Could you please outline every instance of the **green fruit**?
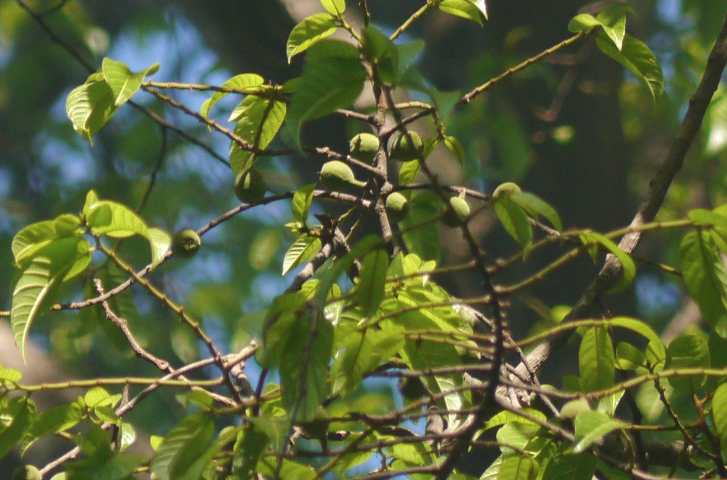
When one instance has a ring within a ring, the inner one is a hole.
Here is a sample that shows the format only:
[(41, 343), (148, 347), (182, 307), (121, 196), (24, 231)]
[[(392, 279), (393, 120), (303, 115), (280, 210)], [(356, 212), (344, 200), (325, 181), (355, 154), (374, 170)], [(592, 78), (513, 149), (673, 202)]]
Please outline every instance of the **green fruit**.
[(362, 133), (353, 137), (350, 142), (350, 154), (356, 159), (369, 164), (373, 164), (380, 145), (379, 139), (374, 135), (370, 133)]
[(580, 413), (591, 410), (590, 406), (587, 400), (583, 398), (579, 399), (573, 400), (564, 405), (561, 410), (561, 418), (566, 419), (574, 420)]
[(457, 197), (453, 197), (448, 200), (453, 210), (447, 209), (442, 219), (442, 223), (449, 227), (455, 227), (459, 226), (465, 222), (469, 216), (471, 212), (469, 205), (464, 198)]
[(192, 258), (201, 247), (201, 239), (195, 230), (189, 229), (184, 229), (179, 231), (173, 236), (172, 249), (173, 253), (183, 258)]
[(25, 465), (17, 468), (14, 472), (12, 476), (12, 480), (42, 480), (42, 476), (39, 470), (35, 466), (31, 465)]
[(512, 182), (505, 182), (496, 188), (493, 194), (493, 198), (497, 199), (505, 196), (522, 193), (521, 187)]
[(393, 192), (387, 196), (385, 207), (387, 215), (390, 221), (396, 222), (400, 222), (406, 218), (409, 212), (409, 205), (405, 196), (398, 192)]
[[(392, 143), (390, 151), (389, 158), (404, 162), (421, 158), (423, 151), (423, 143), (418, 133), (414, 131), (409, 131), (407, 135), (400, 134), (395, 137)], [(409, 135), (412, 138), (410, 143)]]
[(355, 186), (363, 186), (366, 184), (357, 180), (349, 166), (343, 162), (334, 160), (324, 164), (320, 172), (320, 179), (322, 184), (327, 190), (336, 191), (346, 191)]
[(267, 188), (267, 186), (261, 174), (256, 170), (250, 168), (238, 174), (235, 180), (235, 193), (238, 199), (244, 203), (253, 203), (259, 201), (264, 198)]

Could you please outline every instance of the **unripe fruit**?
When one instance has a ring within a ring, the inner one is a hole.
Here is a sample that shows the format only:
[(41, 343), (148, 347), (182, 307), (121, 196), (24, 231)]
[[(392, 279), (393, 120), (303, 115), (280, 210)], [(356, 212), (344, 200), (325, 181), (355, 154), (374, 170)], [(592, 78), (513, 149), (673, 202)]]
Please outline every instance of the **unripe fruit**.
[(580, 413), (591, 410), (588, 401), (582, 398), (580, 399), (572, 400), (564, 405), (561, 410), (561, 418), (566, 419), (574, 420)]
[(184, 258), (192, 258), (201, 247), (201, 239), (195, 230), (189, 229), (184, 229), (177, 232), (173, 237), (172, 250), (174, 254)]
[(395, 222), (400, 222), (406, 218), (409, 212), (409, 205), (405, 196), (398, 192), (393, 192), (388, 195), (385, 204), (386, 212), (389, 220)]
[(357, 180), (349, 166), (343, 162), (334, 160), (324, 164), (320, 172), (320, 179), (322, 184), (327, 190), (338, 191), (345, 191), (355, 186), (363, 186), (366, 184)]
[(257, 170), (251, 168), (239, 173), (235, 180), (235, 193), (238, 199), (244, 203), (254, 203), (264, 198), (267, 186), (262, 176)]
[(12, 480), (42, 480), (42, 475), (36, 467), (32, 465), (25, 465), (17, 468), (14, 472), (12, 476)]
[(493, 198), (497, 199), (507, 195), (517, 194), (522, 193), (521, 188), (513, 182), (505, 182), (497, 187), (493, 193)]
[(455, 227), (459, 226), (465, 222), (469, 216), (471, 212), (469, 205), (464, 198), (457, 197), (453, 197), (448, 200), (453, 210), (451, 212), (448, 208), (445, 214), (442, 218), (442, 223), (449, 227)]
[(370, 133), (362, 133), (354, 136), (350, 142), (350, 154), (356, 159), (369, 164), (373, 164), (380, 145), (379, 139), (374, 135)]
[[(423, 150), (423, 143), (418, 133), (414, 131), (409, 131), (408, 135), (400, 134), (395, 137), (391, 146), (389, 158), (404, 162), (421, 158)], [(410, 143), (409, 135), (412, 138)]]

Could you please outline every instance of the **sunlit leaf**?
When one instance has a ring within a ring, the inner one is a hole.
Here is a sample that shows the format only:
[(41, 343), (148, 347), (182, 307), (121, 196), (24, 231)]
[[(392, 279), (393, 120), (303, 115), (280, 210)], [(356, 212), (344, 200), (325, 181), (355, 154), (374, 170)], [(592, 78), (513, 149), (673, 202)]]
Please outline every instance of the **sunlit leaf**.
[(344, 13), (346, 7), (345, 0), (320, 0), (322, 5), (330, 14), (334, 15), (338, 15)]
[(319, 237), (310, 236), (304, 234), (299, 237), (291, 246), (285, 254), (283, 264), (282, 275), (286, 275), (290, 271), (309, 259), (321, 249), (321, 241)]
[(525, 192), (521, 192), (510, 195), (511, 200), (523, 208), (537, 221), (540, 214), (545, 217), (558, 231), (562, 231), (562, 225), (560, 217), (557, 211), (549, 204), (533, 194)]
[(9, 401), (8, 406), (4, 409), (3, 416), (10, 419), (9, 423), (2, 425), (3, 429), (0, 429), (0, 459), (6, 456), (14, 445), (18, 443), (31, 425), (35, 408), (34, 404), (26, 397), (18, 397)]
[(722, 383), (716, 390), (712, 399), (712, 407), (711, 414), (720, 443), (721, 449), (723, 455), (727, 454), (727, 383)]
[(169, 251), (172, 240), (171, 236), (164, 231), (158, 228), (148, 228), (147, 232), (151, 248), (152, 256), (152, 264), (156, 265), (164, 259), (168, 251)]
[(107, 235), (113, 238), (126, 238), (135, 235), (139, 235), (148, 239), (148, 227), (142, 218), (137, 215), (134, 211), (122, 204), (111, 201), (105, 200), (97, 202), (95, 208), (100, 209), (107, 205), (111, 213), (111, 222), (99, 225), (95, 223), (96, 218), (90, 214), (88, 221), (93, 230), (96, 235)]
[(410, 212), (406, 219), (400, 223), (400, 227), (404, 230), (403, 239), (409, 251), (418, 255), (423, 259), (439, 261), (441, 254), (441, 246), (438, 227), (437, 223), (432, 221), (439, 213), (441, 202), (437, 196), (431, 192), (414, 192), (409, 202)]
[(72, 90), (68, 95), (66, 105), (66, 112), (73, 125), (74, 130), (84, 137), (92, 144), (92, 138), (117, 110), (113, 91), (101, 75), (93, 74), (86, 83)]
[(455, 157), (460, 164), (460, 165), (464, 166), (466, 158), (466, 154), (462, 145), (456, 137), (452, 136), (448, 136), (444, 135), (444, 141), (445, 145)]
[[(239, 93), (251, 93), (257, 91), (257, 88), (264, 84), (264, 80), (261, 76), (254, 74), (240, 74), (224, 82), (220, 88), (239, 91)], [(229, 94), (229, 92), (221, 91), (216, 91), (209, 99), (205, 100), (200, 108), (200, 112), (203, 117), (208, 118), (210, 109), (222, 98)]]
[(683, 238), (680, 247), (680, 267), (684, 281), (690, 294), (698, 305), (704, 319), (710, 326), (715, 327), (727, 319), (727, 271), (714, 244), (713, 240), (709, 232), (701, 230), (694, 232), (690, 232)]
[(211, 415), (201, 412), (185, 418), (179, 423), (165, 436), (163, 441), (157, 450), (150, 466), (152, 474), (161, 479), (170, 479), (175, 478), (184, 470), (180, 469), (194, 459), (194, 453), (199, 454), (206, 447), (214, 432), (214, 425)]
[[(267, 148), (278, 132), (285, 119), (287, 107), (284, 102), (269, 99), (253, 95), (248, 95), (235, 110), (235, 115), (232, 119), (238, 120), (234, 133), (253, 146), (262, 149)], [(254, 160), (254, 153), (243, 149), (238, 143), (233, 141), (230, 147), (230, 162), (235, 175), (251, 167)]]
[(25, 342), (30, 328), (34, 321), (47, 312), (60, 293), (60, 287), (64, 278), (76, 261), (79, 242), (87, 240), (77, 237), (65, 237), (56, 240), (37, 253), (27, 265), (22, 270), (13, 291), (11, 313), (11, 325), (17, 346), (20, 350), (23, 360), (25, 360)]
[(625, 67), (648, 87), (654, 101), (655, 102), (659, 100), (663, 92), (665, 83), (661, 67), (657, 59), (646, 45), (638, 39), (626, 34), (623, 39), (622, 47), (620, 51), (616, 48), (612, 41), (607, 41), (600, 38), (596, 38), (596, 42), (598, 46), (602, 51)]
[(644, 354), (638, 349), (629, 343), (621, 342), (616, 346), (615, 364), (617, 369), (624, 370), (634, 370), (641, 366), (643, 366), (646, 360)]
[(36, 253), (51, 243), (54, 239), (58, 238), (54, 221), (48, 220), (29, 225), (20, 230), (13, 238), (12, 243), (12, 250), (15, 260), (18, 265), (26, 259), (31, 257)]
[(597, 467), (597, 459), (591, 454), (586, 451), (578, 455), (559, 455), (550, 460), (543, 475), (542, 480), (590, 480), (593, 476)]
[(531, 244), (533, 239), (532, 232), (532, 227), (528, 221), (528, 217), (524, 209), (507, 196), (504, 196), (495, 202), (495, 211), (503, 226), (510, 236), (514, 238), (523, 248), (527, 248)]
[(478, 23), (481, 27), (483, 24), (480, 15), (482, 13), (478, 7), (472, 1), (466, 0), (442, 0), (438, 5), (438, 7), (442, 12), (463, 18)]
[(62, 432), (78, 424), (83, 419), (83, 412), (76, 402), (66, 405), (60, 405), (43, 412), (34, 418), (31, 426), (24, 437), (21, 452), (25, 452), (35, 441), (44, 436)]
[(295, 26), (291, 32), (287, 42), (286, 50), (289, 63), (293, 56), (306, 50), (319, 41), (331, 35), (335, 32), (337, 25), (335, 17), (328, 13), (317, 13), (308, 17)]
[(634, 262), (629, 255), (618, 247), (618, 245), (608, 238), (599, 233), (590, 231), (580, 237), (586, 242), (584, 243), (594, 243), (599, 244), (605, 248), (621, 262), (622, 268), (621, 278), (618, 284), (609, 291), (613, 293), (618, 292), (626, 288), (632, 283), (636, 273), (636, 267)]
[(133, 72), (122, 62), (112, 60), (108, 58), (104, 58), (102, 64), (102, 71), (106, 82), (112, 90), (114, 97), (114, 106), (118, 108), (131, 98), (132, 95), (140, 88), (145, 77), (152, 75), (157, 72), (159, 68), (159, 64), (157, 63), (139, 72)]
[(315, 184), (309, 184), (298, 189), (293, 196), (292, 205), (292, 212), (295, 219), (304, 224), (306, 224), (308, 217), (308, 215), (313, 198), (313, 192), (315, 188)]

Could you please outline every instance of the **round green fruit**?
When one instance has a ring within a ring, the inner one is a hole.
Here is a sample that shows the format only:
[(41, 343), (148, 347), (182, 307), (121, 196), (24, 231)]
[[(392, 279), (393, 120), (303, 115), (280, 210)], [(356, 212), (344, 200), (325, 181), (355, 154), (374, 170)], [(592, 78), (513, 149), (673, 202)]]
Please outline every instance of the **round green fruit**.
[(362, 133), (354, 136), (350, 142), (350, 150), (351, 156), (358, 160), (369, 164), (373, 164), (380, 145), (379, 139), (374, 135), (370, 133)]
[(195, 230), (189, 229), (184, 229), (179, 231), (173, 236), (172, 249), (173, 253), (183, 258), (192, 258), (197, 253), (201, 246), (201, 239)]
[(522, 193), (521, 188), (516, 184), (512, 182), (505, 182), (497, 187), (493, 193), (493, 198), (497, 199), (505, 196)]
[(408, 135), (400, 134), (395, 137), (392, 143), (389, 156), (391, 159), (404, 162), (421, 158), (423, 151), (423, 143), (418, 133), (414, 131), (409, 131)]
[(355, 186), (364, 186), (364, 182), (357, 181), (353, 172), (348, 165), (340, 161), (334, 160), (324, 164), (320, 172), (320, 179), (322, 184), (327, 190), (336, 191), (345, 191)]
[(471, 212), (469, 205), (464, 198), (457, 197), (453, 197), (448, 200), (452, 208), (451, 210), (447, 209), (442, 219), (442, 223), (449, 227), (456, 227), (462, 225), (468, 218)]
[(387, 196), (385, 204), (386, 213), (390, 221), (396, 222), (400, 222), (406, 218), (409, 212), (409, 205), (405, 196), (398, 192), (393, 192)]
[(12, 476), (12, 480), (42, 480), (42, 476), (39, 470), (35, 466), (31, 465), (25, 465), (20, 467), (15, 470)]
[(259, 201), (264, 198), (267, 188), (267, 186), (262, 176), (257, 170), (251, 168), (238, 174), (235, 180), (235, 193), (238, 199), (244, 203), (253, 203)]

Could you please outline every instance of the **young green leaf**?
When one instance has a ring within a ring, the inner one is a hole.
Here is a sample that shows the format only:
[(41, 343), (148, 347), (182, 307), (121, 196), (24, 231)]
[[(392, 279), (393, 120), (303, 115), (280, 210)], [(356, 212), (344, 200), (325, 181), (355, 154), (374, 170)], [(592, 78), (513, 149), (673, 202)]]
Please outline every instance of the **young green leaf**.
[(632, 331), (639, 334), (647, 339), (651, 342), (661, 343), (660, 338), (652, 328), (642, 320), (626, 317), (614, 317), (608, 321), (610, 325), (631, 330)]
[(170, 248), (172, 241), (172, 237), (166, 232), (158, 228), (148, 228), (147, 232), (151, 248), (152, 258), (152, 264), (155, 265), (159, 264), (165, 257)]
[(682, 240), (680, 247), (680, 267), (684, 281), (690, 294), (699, 307), (704, 319), (710, 326), (715, 327), (727, 319), (727, 271), (721, 259), (710, 234), (703, 230), (687, 233)]
[(387, 83), (394, 85), (398, 82), (401, 73), (399, 69), (400, 65), (399, 54), (398, 48), (389, 39), (385, 34), (375, 27), (369, 26), (362, 31), (362, 45), (365, 53), (369, 60), (378, 64), (378, 72), (382, 80)]
[(159, 62), (139, 72), (133, 72), (122, 62), (112, 60), (108, 58), (104, 58), (102, 64), (102, 71), (106, 82), (112, 90), (114, 98), (114, 106), (118, 108), (130, 99), (133, 94), (140, 88), (145, 77), (152, 75), (158, 71), (159, 67)]
[(333, 34), (338, 26), (334, 14), (324, 13), (317, 13), (305, 19), (293, 28), (288, 39), (286, 50), (289, 64), (293, 56), (306, 50), (321, 40)]
[[(398, 181), (399, 185), (408, 185), (414, 183), (416, 178), (421, 170), (421, 162), (417, 159), (403, 162), (398, 175)], [(411, 190), (406, 190), (402, 193), (406, 196), (411, 197)]]
[(715, 429), (720, 442), (721, 450), (723, 455), (727, 455), (727, 383), (722, 383), (716, 390), (712, 399), (712, 407), (711, 414)]
[(328, 368), (333, 342), (333, 326), (321, 316), (317, 319), (315, 331), (312, 327), (314, 322), (309, 316), (301, 315), (295, 320), (281, 357), (280, 371), (281, 381), (281, 396), (283, 405), (289, 414), (293, 414), (294, 408), (298, 408), (296, 421), (312, 421), (316, 416), (319, 407), (327, 395), (327, 388)]
[(587, 391), (593, 391), (609, 387), (613, 385), (615, 372), (613, 347), (610, 334), (606, 328), (598, 326), (589, 328), (584, 334), (581, 343), (579, 351), (579, 369), (583, 388)]
[[(665, 369), (678, 368), (690, 368), (709, 367), (711, 363), (709, 350), (707, 342), (701, 337), (694, 334), (684, 333), (671, 341), (666, 351), (666, 358)], [(674, 389), (681, 390), (693, 390), (702, 386), (705, 380), (704, 375), (695, 376), (681, 377), (677, 376), (668, 378), (669, 382)]]
[(533, 219), (538, 220), (539, 215), (544, 216), (558, 231), (562, 231), (562, 224), (558, 212), (549, 204), (533, 194), (525, 192), (510, 194), (510, 199), (517, 204), (526, 210)]
[(452, 136), (448, 136), (444, 135), (444, 141), (445, 145), (455, 157), (462, 167), (464, 165), (466, 158), (466, 154), (462, 145), (456, 137)]
[(497, 478), (499, 480), (534, 480), (537, 476), (539, 467), (536, 461), (530, 457), (518, 455), (514, 455), (505, 458), (500, 466), (499, 472)]
[(71, 214), (61, 214), (53, 220), (56, 232), (59, 237), (76, 235), (80, 234), (81, 220), (77, 215)]
[[(520, 423), (535, 424), (532, 421), (513, 412), (507, 411), (502, 411), (490, 418), (486, 423), (481, 432), (510, 423)], [(545, 421), (546, 417), (543, 413), (537, 410), (529, 408), (523, 408), (521, 411)]]
[(59, 236), (56, 231), (55, 222), (50, 220), (46, 220), (29, 225), (20, 230), (13, 238), (11, 247), (15, 259), (16, 265), (19, 265), (25, 260), (32, 257), (40, 250), (44, 248)]
[(320, 0), (320, 2), (325, 9), (332, 15), (336, 15), (337, 16), (345, 12), (346, 5), (345, 4), (345, 0)]
[(315, 237), (304, 234), (299, 237), (291, 246), (285, 254), (283, 264), (282, 275), (286, 275), (290, 271), (309, 259), (319, 251), (322, 245), (319, 237)]
[(662, 70), (658, 61), (648, 47), (641, 41), (627, 34), (623, 38), (623, 42), (621, 50), (617, 49), (611, 40), (605, 40), (600, 38), (596, 38), (596, 42), (599, 48), (607, 55), (618, 62), (626, 68), (648, 87), (654, 102), (659, 101), (664, 89), (664, 79)]
[(110, 222), (105, 223), (105, 218), (103, 219), (105, 224), (97, 224), (99, 218), (94, 214), (89, 215), (88, 222), (94, 233), (99, 236), (104, 235), (114, 238), (126, 238), (135, 235), (139, 235), (148, 239), (148, 227), (142, 218), (138, 216), (135, 212), (124, 205), (113, 201), (104, 200), (97, 202), (94, 206), (94, 211), (99, 211), (107, 205), (112, 216)]
[(618, 247), (618, 245), (606, 237), (596, 232), (590, 231), (581, 236), (581, 240), (585, 239), (585, 243), (591, 243), (595, 242), (605, 248), (621, 262), (622, 266), (622, 274), (621, 279), (618, 284), (609, 291), (613, 293), (620, 291), (628, 287), (632, 282), (636, 274), (636, 267), (634, 262), (631, 257)]
[(63, 279), (77, 260), (78, 242), (87, 240), (77, 237), (65, 237), (56, 240), (38, 252), (22, 270), (13, 292), (11, 312), (11, 327), (23, 360), (25, 360), (25, 341), (30, 328), (33, 322), (48, 311), (53, 303), (58, 297)]
[(633, 12), (630, 8), (620, 5), (613, 5), (601, 11), (595, 18), (600, 21), (603, 27), (603, 32), (613, 43), (618, 50), (622, 50), (623, 40), (625, 36), (626, 24), (626, 13)]
[(441, 202), (437, 196), (431, 192), (417, 192), (412, 194), (412, 198), (409, 202), (410, 212), (407, 218), (399, 224), (404, 231), (403, 238), (409, 252), (415, 253), (424, 259), (439, 261), (441, 254), (441, 247), (438, 225), (430, 220), (439, 214)]
[(604, 413), (596, 411), (585, 411), (577, 415), (575, 422), (575, 436), (577, 441), (572, 451), (577, 454), (583, 452), (596, 442), (600, 441), (604, 437), (610, 433), (627, 425), (610, 417)]
[(288, 138), (296, 148), (300, 150), (300, 132), (303, 122), (322, 117), (353, 103), (361, 91), (367, 74), (360, 61), (358, 51), (354, 46), (341, 41), (331, 40), (324, 40), (315, 44), (308, 52), (302, 75), (297, 88), (292, 95), (286, 124)]
[[(263, 85), (264, 81), (263, 77), (255, 74), (239, 74), (224, 82), (220, 87), (224, 89), (235, 90), (241, 93), (252, 93), (257, 91), (259, 87)], [(200, 113), (204, 118), (208, 118), (210, 109), (221, 99), (226, 96), (230, 92), (220, 91), (216, 91), (211, 98), (204, 101), (200, 109)]]
[(382, 249), (377, 249), (367, 254), (362, 261), (358, 284), (356, 288), (355, 301), (363, 308), (365, 317), (369, 317), (375, 313), (384, 297), (385, 289), (386, 274), (389, 263), (388, 253)]
[(525, 210), (508, 196), (504, 196), (495, 202), (495, 211), (502, 224), (505, 229), (523, 248), (527, 248), (532, 242), (532, 227), (529, 222), (528, 217)]
[[(286, 117), (287, 109), (286, 103), (252, 95), (248, 95), (235, 110), (234, 115), (231, 119), (239, 119), (235, 128), (234, 133), (253, 146), (262, 149), (267, 148), (278, 132)], [(243, 149), (239, 144), (233, 141), (230, 147), (230, 162), (235, 176), (251, 167), (255, 158), (255, 153)]]
[(66, 112), (73, 125), (74, 130), (89, 141), (92, 146), (92, 138), (114, 114), (118, 107), (115, 106), (115, 97), (112, 89), (104, 79), (102, 74), (92, 74), (86, 82), (72, 90), (68, 95), (66, 105)]
[[(472, 21), (482, 26), (483, 24), (480, 17), (481, 11), (472, 1), (466, 0), (442, 0), (438, 5), (438, 7), (442, 12)], [(484, 1), (481, 1), (482, 5), (484, 5)]]
[(315, 184), (308, 184), (298, 189), (293, 196), (292, 205), (292, 213), (295, 219), (305, 225), (307, 221), (310, 208), (313, 198), (313, 192), (315, 188)]

